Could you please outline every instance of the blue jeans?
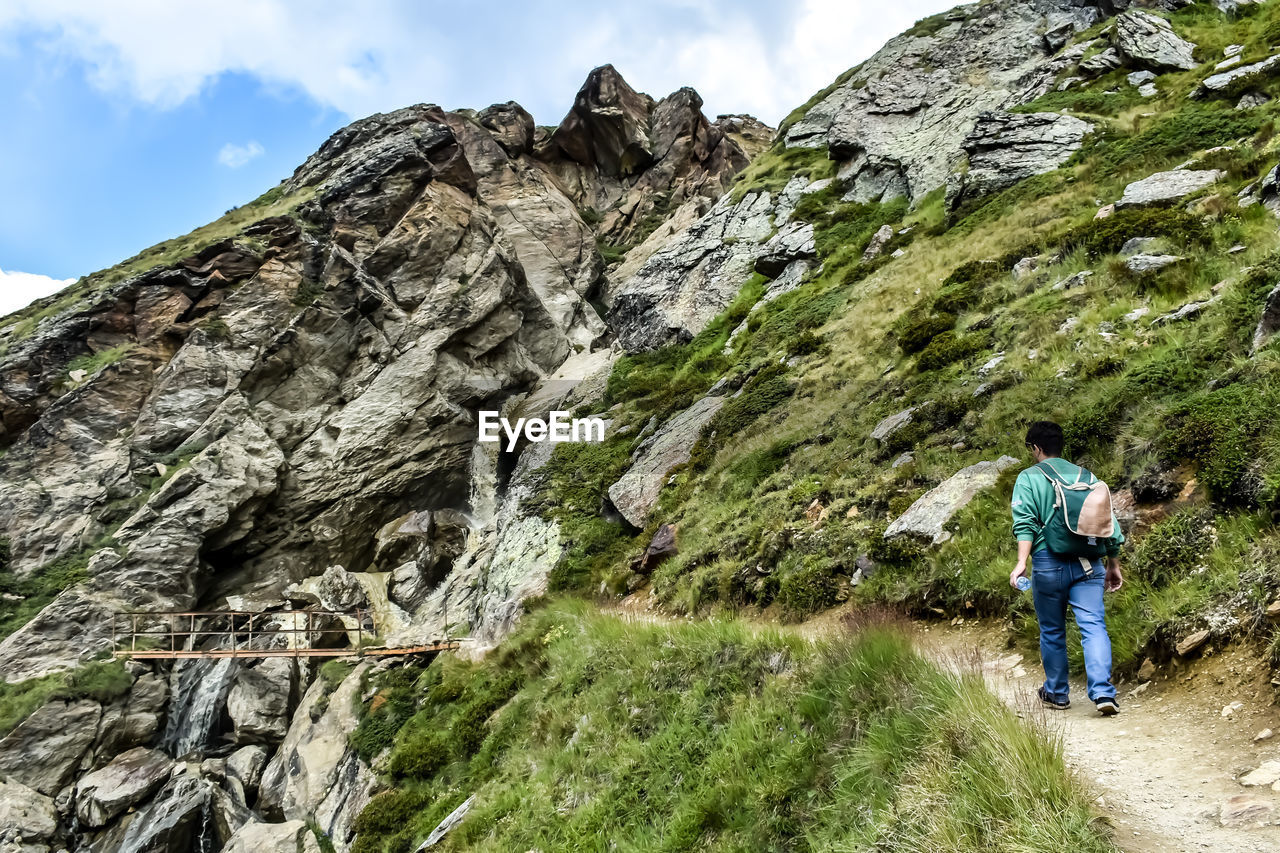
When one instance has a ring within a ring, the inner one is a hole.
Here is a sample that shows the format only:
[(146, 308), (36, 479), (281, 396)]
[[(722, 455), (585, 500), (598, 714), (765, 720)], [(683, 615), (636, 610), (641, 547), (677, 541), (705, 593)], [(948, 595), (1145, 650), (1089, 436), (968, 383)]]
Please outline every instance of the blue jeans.
[(1032, 554), (1031, 565), (1034, 605), (1040, 629), (1040, 650), (1046, 677), (1044, 692), (1062, 703), (1068, 699), (1068, 660), (1066, 644), (1066, 612), (1069, 604), (1081, 633), (1089, 699), (1115, 698), (1116, 691), (1111, 682), (1112, 657), (1110, 640), (1106, 628), (1103, 597), (1105, 572), (1102, 558), (1091, 560), (1092, 574), (1087, 578), (1080, 558), (1053, 554), (1045, 548)]

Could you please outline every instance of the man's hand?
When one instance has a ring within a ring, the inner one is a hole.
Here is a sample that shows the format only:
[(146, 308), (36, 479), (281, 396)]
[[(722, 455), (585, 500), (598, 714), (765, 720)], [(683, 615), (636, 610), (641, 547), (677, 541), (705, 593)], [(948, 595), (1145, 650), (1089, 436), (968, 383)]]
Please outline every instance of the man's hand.
[(1107, 565), (1104, 585), (1104, 589), (1108, 592), (1114, 592), (1119, 590), (1123, 585), (1123, 579), (1118, 559), (1114, 558), (1110, 558)]
[(1019, 578), (1026, 575), (1027, 570), (1025, 561), (1020, 560), (1016, 565), (1009, 578), (1010, 584), (1014, 589), (1017, 589), (1017, 582)]

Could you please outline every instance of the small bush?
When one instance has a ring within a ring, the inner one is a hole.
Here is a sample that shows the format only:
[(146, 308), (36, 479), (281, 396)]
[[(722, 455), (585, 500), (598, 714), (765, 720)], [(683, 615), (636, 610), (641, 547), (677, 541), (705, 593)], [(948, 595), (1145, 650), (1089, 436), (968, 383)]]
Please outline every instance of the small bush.
[(446, 734), (438, 730), (429, 729), (413, 732), (394, 748), (387, 769), (395, 778), (430, 779), (443, 767), (447, 764), (450, 758), (450, 746)]
[(955, 328), (957, 319), (952, 313), (928, 313), (922, 314), (917, 311), (910, 311), (899, 320), (897, 330), (898, 343), (904, 354), (911, 355), (923, 350), (939, 335), (945, 332), (949, 332)]
[(411, 823), (416, 816), (430, 805), (432, 798), (428, 792), (415, 789), (401, 789), (381, 792), (373, 797), (355, 819), (354, 828), (357, 835), (371, 835), (375, 836), (395, 834)]
[(775, 408), (794, 394), (795, 387), (786, 377), (787, 369), (785, 365), (775, 363), (763, 369), (745, 384), (740, 394), (728, 400), (704, 428), (691, 454), (690, 465), (694, 470), (702, 470), (708, 467), (715, 454), (715, 445), (740, 432), (762, 415)]
[(1163, 439), (1168, 450), (1176, 455), (1193, 460), (1198, 466), (1200, 479), (1214, 497), (1226, 503), (1249, 504), (1258, 496), (1245, 480), (1251, 464), (1260, 454), (1259, 435), (1275, 409), (1275, 401), (1254, 386), (1234, 385), (1223, 389), (1197, 394), (1170, 413)]
[(1123, 209), (1104, 219), (1091, 221), (1072, 230), (1061, 240), (1061, 250), (1066, 253), (1081, 250), (1091, 258), (1117, 253), (1130, 238), (1138, 236), (1167, 238), (1181, 245), (1207, 245), (1211, 239), (1209, 229), (1200, 218), (1180, 209), (1170, 208)]
[(1214, 546), (1215, 538), (1211, 527), (1204, 518), (1195, 513), (1184, 512), (1155, 525), (1139, 542), (1129, 561), (1131, 568), (1138, 577), (1147, 580), (1152, 586), (1159, 587), (1188, 576), (1201, 560), (1205, 558)]
[(939, 333), (920, 354), (917, 359), (917, 368), (921, 371), (932, 371), (969, 358), (985, 348), (985, 344), (981, 337), (976, 335), (958, 335), (952, 331)]
[(396, 736), (416, 710), (419, 692), (414, 685), (420, 670), (410, 668), (404, 668), (385, 671), (377, 679), (374, 700), (361, 707), (360, 718), (355, 730), (348, 737), (355, 752), (367, 763), (372, 763), (373, 759), (393, 744)]
[(794, 569), (783, 574), (780, 580), (778, 597), (790, 617), (799, 618), (829, 608), (836, 603), (839, 583), (833, 572), (833, 566), (829, 559), (815, 555), (809, 555), (802, 558)]
[(1093, 151), (1099, 151), (1098, 170), (1104, 177), (1122, 174), (1138, 166), (1146, 170), (1199, 150), (1233, 143), (1239, 138), (1254, 135), (1266, 120), (1259, 110), (1238, 112), (1223, 103), (1187, 104), (1175, 112), (1157, 118), (1145, 129), (1131, 137), (1098, 139), (1083, 150), (1079, 156), (1086, 157)]

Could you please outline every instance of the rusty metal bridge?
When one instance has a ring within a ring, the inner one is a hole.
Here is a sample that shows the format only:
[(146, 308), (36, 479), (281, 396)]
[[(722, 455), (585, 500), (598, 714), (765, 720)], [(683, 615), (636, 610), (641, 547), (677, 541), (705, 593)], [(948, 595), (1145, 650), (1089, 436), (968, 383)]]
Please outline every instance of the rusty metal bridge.
[(323, 658), (408, 656), (457, 649), (462, 644), (458, 638), (431, 638), (409, 646), (387, 646), (380, 641), (376, 632), (375, 610), (359, 609), (349, 612), (302, 610), (261, 612), (241, 611), (128, 611), (114, 614), (112, 626), (112, 652), (117, 658), (142, 659), (313, 657)]

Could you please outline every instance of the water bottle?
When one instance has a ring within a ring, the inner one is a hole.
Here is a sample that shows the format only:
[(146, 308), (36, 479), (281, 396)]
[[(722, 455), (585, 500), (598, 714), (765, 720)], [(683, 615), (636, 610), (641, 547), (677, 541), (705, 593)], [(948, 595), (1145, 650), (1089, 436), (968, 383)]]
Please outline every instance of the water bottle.
[(1015, 583), (1018, 590), (1025, 592), (1031, 589), (1032, 584), (1030, 579), (1025, 576), (1020, 576)]

